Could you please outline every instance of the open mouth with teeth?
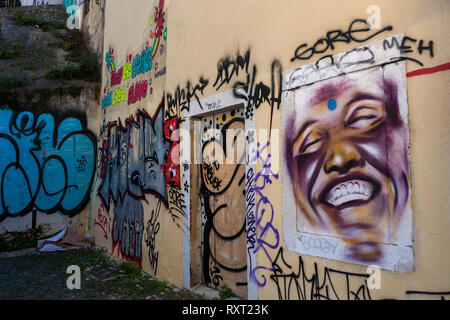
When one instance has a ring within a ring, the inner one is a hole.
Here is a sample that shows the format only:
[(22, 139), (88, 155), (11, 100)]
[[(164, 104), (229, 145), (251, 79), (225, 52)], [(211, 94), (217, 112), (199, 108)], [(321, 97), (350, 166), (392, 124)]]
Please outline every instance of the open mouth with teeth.
[(355, 178), (353, 179), (346, 179), (343, 181), (334, 181), (326, 190), (322, 198), (326, 204), (327, 204), (340, 209), (344, 207), (363, 205), (371, 200), (376, 195), (378, 188), (377, 183), (364, 179)]

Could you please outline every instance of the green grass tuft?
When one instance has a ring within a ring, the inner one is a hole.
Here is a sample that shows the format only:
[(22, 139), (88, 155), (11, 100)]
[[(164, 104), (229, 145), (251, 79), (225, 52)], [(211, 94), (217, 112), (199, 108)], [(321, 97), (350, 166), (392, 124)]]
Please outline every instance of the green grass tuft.
[(75, 43), (77, 42), (67, 41), (63, 43), (63, 49), (66, 51), (68, 51), (74, 48), (79, 44)]
[(0, 52), (0, 59), (6, 60), (7, 59), (12, 59), (14, 56), (14, 54), (10, 51), (6, 49), (1, 49)]
[(136, 264), (129, 262), (124, 262), (120, 264), (120, 270), (121, 270), (127, 274), (130, 278), (135, 278), (141, 275), (141, 270)]
[(219, 300), (224, 300), (229, 298), (234, 297), (236, 296), (228, 286), (224, 285), (223, 285), (220, 290), (219, 295)]
[(49, 21), (41, 18), (37, 18), (32, 16), (24, 16), (24, 15), (20, 13), (14, 16), (14, 22), (16, 25), (23, 26), (37, 26), (44, 31), (48, 31), (52, 30), (63, 29), (67, 27), (64, 23), (60, 22)]
[(7, 252), (20, 250), (24, 249), (33, 248), (37, 246), (37, 242), (43, 235), (43, 231), (42, 226), (38, 226), (35, 230), (30, 230), (26, 232), (14, 232), (3, 235), (0, 235), (0, 252)]
[(59, 80), (65, 80), (82, 79), (94, 81), (98, 80), (99, 74), (99, 67), (95, 55), (84, 52), (80, 59), (79, 65), (75, 65), (71, 64), (67, 65), (62, 68), (53, 67), (47, 72), (46, 77), (50, 79)]

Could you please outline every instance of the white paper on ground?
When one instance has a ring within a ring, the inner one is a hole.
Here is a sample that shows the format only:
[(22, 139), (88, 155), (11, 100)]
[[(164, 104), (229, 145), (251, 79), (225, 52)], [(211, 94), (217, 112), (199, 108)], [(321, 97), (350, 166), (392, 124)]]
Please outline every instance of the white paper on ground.
[[(65, 235), (67, 228), (66, 226), (61, 232), (54, 236), (50, 238), (41, 240), (38, 240), (38, 248), (45, 242), (56, 242), (62, 239), (62, 237)], [(40, 251), (42, 251), (41, 249)]]
[(51, 244), (46, 244), (38, 251), (42, 252), (46, 252), (61, 251), (74, 249), (78, 249), (80, 247), (75, 246), (69, 247), (61, 247)]

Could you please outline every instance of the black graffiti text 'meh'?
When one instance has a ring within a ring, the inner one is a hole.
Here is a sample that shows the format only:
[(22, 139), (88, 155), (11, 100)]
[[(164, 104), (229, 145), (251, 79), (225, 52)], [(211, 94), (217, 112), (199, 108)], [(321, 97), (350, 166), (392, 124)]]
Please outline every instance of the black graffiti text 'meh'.
[[(414, 52), (413, 48), (409, 43), (415, 43), (419, 40), (406, 36), (404, 36), (401, 42), (395, 37), (391, 38), (391, 42), (387, 39), (383, 41), (383, 49), (385, 50), (393, 48), (394, 46), (399, 49), (402, 54), (410, 53)], [(433, 41), (428, 41), (428, 45), (424, 45), (424, 40), (420, 40), (417, 46), (417, 50), (420, 56), (425, 52), (423, 51), (428, 51), (431, 58), (435, 57), (434, 56), (434, 45)], [(413, 61), (417, 63), (422, 66), (424, 65), (419, 60), (408, 57), (394, 57), (390, 60), (395, 60), (399, 58), (403, 60), (408, 60)]]

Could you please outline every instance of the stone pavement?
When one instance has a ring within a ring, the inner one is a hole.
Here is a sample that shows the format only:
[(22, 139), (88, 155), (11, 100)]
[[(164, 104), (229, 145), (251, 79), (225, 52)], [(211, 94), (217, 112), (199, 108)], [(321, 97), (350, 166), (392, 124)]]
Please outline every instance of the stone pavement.
[[(139, 270), (129, 263), (121, 264), (111, 260), (99, 249), (89, 250), (85, 249), (72, 251), (45, 253), (40, 253), (32, 249), (17, 253), (0, 254), (0, 300), (195, 300), (228, 299), (232, 298), (211, 289), (201, 287), (196, 292), (185, 289), (181, 289), (162, 281), (157, 280)], [(71, 275), (67, 273), (67, 268), (72, 265), (80, 266), (81, 276), (81, 289), (68, 290), (66, 282)]]

